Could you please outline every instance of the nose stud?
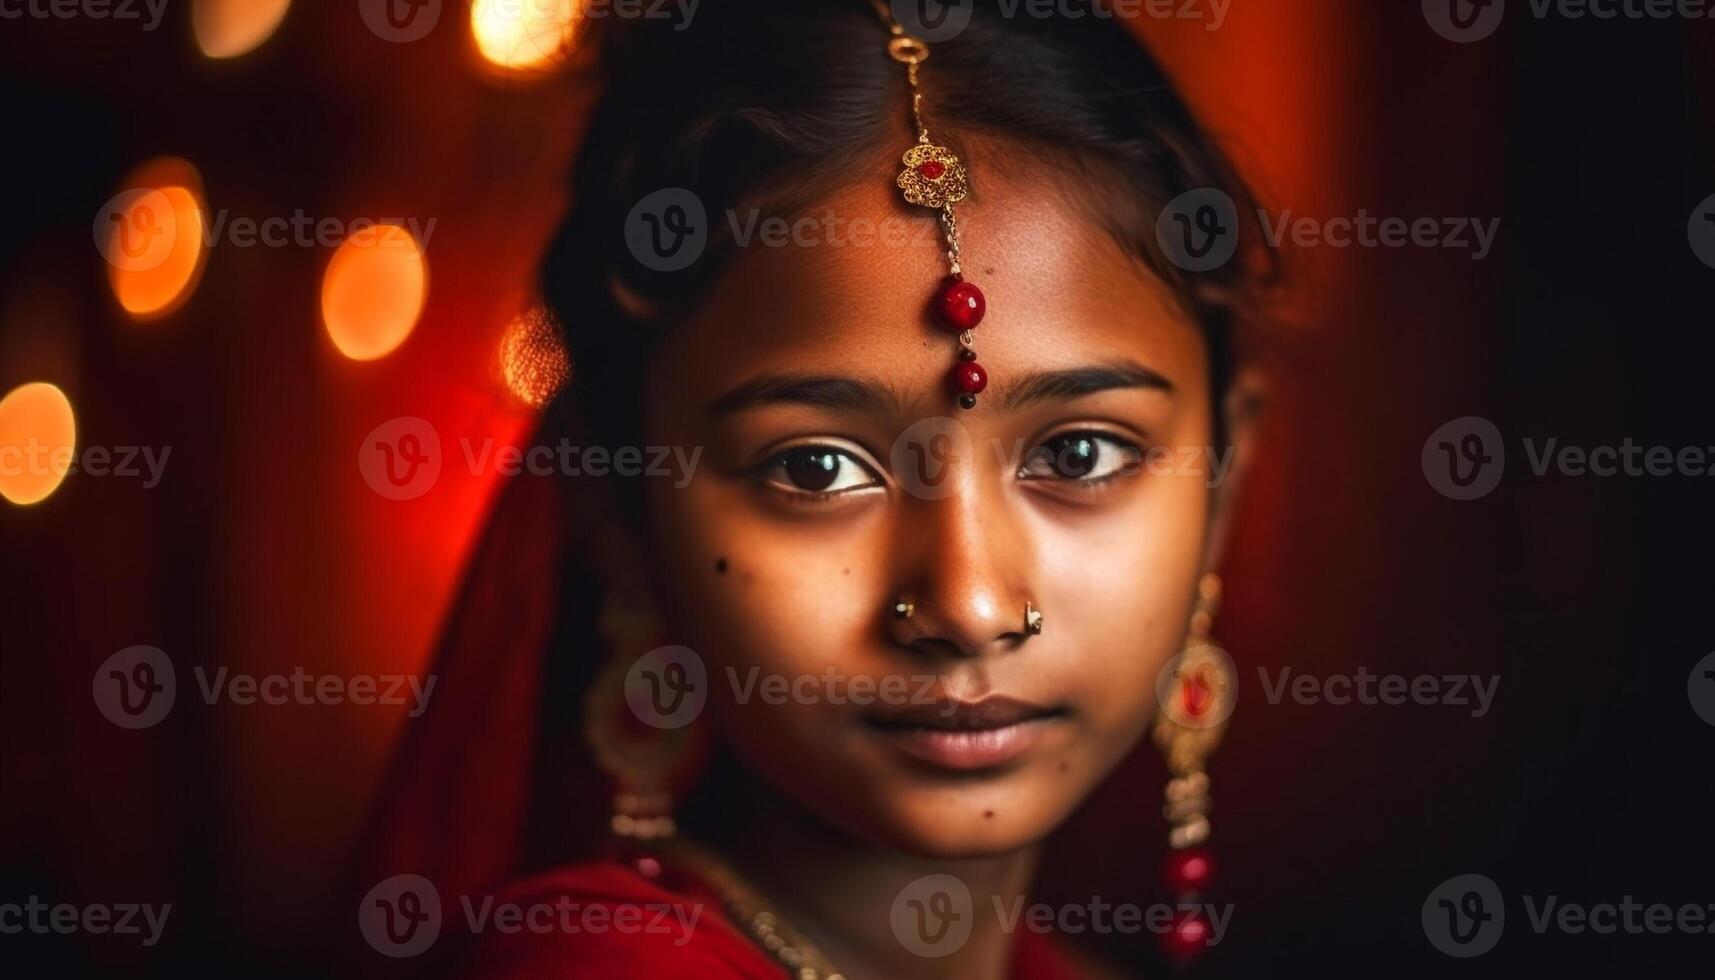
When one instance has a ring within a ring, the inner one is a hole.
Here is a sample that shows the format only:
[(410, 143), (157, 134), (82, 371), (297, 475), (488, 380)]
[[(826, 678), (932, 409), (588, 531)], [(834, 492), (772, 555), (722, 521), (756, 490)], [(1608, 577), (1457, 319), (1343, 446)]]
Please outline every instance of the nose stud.
[(892, 608), (893, 615), (898, 619), (903, 620), (908, 620), (912, 619), (915, 613), (915, 604), (900, 596), (895, 602)]
[(1027, 601), (1025, 612), (1025, 622), (1028, 632), (1032, 635), (1041, 635), (1044, 623), (1042, 612), (1036, 609), (1031, 602)]

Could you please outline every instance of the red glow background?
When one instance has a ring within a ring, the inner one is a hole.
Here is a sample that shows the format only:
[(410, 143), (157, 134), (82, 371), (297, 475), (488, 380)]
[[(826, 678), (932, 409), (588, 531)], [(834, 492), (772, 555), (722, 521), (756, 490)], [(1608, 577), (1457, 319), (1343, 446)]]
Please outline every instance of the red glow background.
[[(83, 445), (172, 447), (161, 487), (74, 476), (39, 506), (0, 506), (4, 551), (0, 878), (9, 894), (181, 902), (184, 929), (163, 953), (95, 942), (66, 954), (76, 965), (216, 962), (284, 976), (314, 970), (347, 914), (330, 903), (403, 718), (403, 708), (202, 706), (188, 681), (191, 664), (242, 672), (422, 672), (497, 481), (464, 471), (457, 444), (525, 440), (535, 415), (502, 384), (498, 350), (506, 324), (530, 303), (536, 258), (566, 204), (562, 190), (590, 93), (556, 76), (508, 76), (481, 63), (456, 3), (424, 41), (390, 45), (364, 29), (355, 3), (299, 2), (259, 49), (227, 62), (200, 55), (182, 6), (154, 33), (91, 20), (0, 23), (11, 152), (10, 231), (0, 283), (0, 388), (49, 379), (72, 399)], [(1451, 252), (1318, 249), (1288, 256), (1294, 276), (1263, 452), (1232, 550), (1221, 635), (1241, 664), (1293, 663), (1301, 670), (1502, 670), (1510, 691), (1554, 692), (1561, 703), (1482, 724), (1463, 719), (1341, 716), (1279, 707), (1238, 723), (1216, 767), (1217, 837), (1234, 899), (1270, 922), (1242, 963), (1316, 954), (1332, 969), (1397, 951), (1428, 958), (1410, 901), (1371, 920), (1360, 907), (1525, 848), (1515, 871), (1549, 889), (1610, 880), (1604, 850), (1561, 881), (1550, 857), (1627, 819), (1630, 787), (1688, 785), (1685, 815), (1710, 806), (1709, 771), (1657, 758), (1592, 758), (1612, 672), (1655, 670), (1636, 647), (1669, 654), (1661, 685), (1684, 684), (1680, 654), (1709, 648), (1708, 626), (1671, 618), (1706, 603), (1706, 575), (1649, 546), (1664, 523), (1679, 542), (1707, 541), (1707, 510), (1616, 488), (1561, 484), (1506, 491), (1477, 506), (1433, 494), (1418, 465), (1424, 437), (1446, 419), (1480, 413), (1521, 425), (1693, 444), (1669, 339), (1607, 333), (1612, 323), (1670, 320), (1690, 297), (1707, 354), (1708, 275), (1682, 248), (1647, 245), (1715, 187), (1709, 152), (1710, 31), (1648, 26), (1618, 38), (1526, 24), (1484, 44), (1450, 45), (1426, 29), (1414, 5), (1238, 2), (1216, 32), (1197, 21), (1143, 20), (1147, 39), (1271, 206), (1307, 215), (1503, 215), (1517, 233), (1485, 264)], [(355, 363), (330, 344), (317, 304), (326, 249), (214, 246), (196, 292), (170, 317), (137, 323), (113, 302), (89, 222), (131, 168), (165, 154), (196, 164), (209, 206), (237, 216), (433, 217), (427, 310), (391, 356)], [(1159, 851), (1159, 764), (1142, 754), (1085, 819), (1104, 844), (1066, 843), (1049, 879), (1068, 894), (1149, 892)], [(91, 704), (90, 675), (115, 650), (146, 642), (180, 664), (181, 708), (157, 729), (119, 732)], [(363, 435), (395, 416), (421, 416), (439, 429), (449, 464), (433, 492), (401, 503), (371, 493), (355, 464)], [(1624, 195), (1640, 201), (1632, 249), (1561, 233), (1559, 213)], [(1566, 134), (1546, 125), (1551, 83), (1572, 84), (1580, 59), (1636, 88), (1565, 97)], [(1707, 842), (1641, 879), (1673, 894), (1715, 873)], [(1590, 411), (1580, 376), (1650, 372), (1661, 383)], [(1706, 736), (1635, 691), (1628, 702), (1666, 745)], [(1565, 320), (1519, 323), (1515, 311), (1540, 299)], [(1584, 267), (1560, 260), (1581, 249), (1621, 266)], [(1627, 291), (1651, 278), (1677, 282), (1636, 301)], [(1550, 656), (1586, 680), (1535, 673)]]

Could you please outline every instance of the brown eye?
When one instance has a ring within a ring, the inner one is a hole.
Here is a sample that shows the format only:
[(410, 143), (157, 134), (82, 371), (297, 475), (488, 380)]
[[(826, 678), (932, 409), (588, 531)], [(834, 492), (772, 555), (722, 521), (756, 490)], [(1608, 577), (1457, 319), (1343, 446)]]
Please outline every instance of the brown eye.
[(828, 445), (804, 445), (783, 451), (761, 467), (760, 476), (767, 482), (782, 489), (804, 494), (828, 495), (879, 486), (881, 481), (869, 467), (847, 451)]
[(1137, 447), (1108, 436), (1093, 432), (1073, 432), (1051, 438), (1030, 451), (1018, 473), (1019, 479), (1053, 479), (1071, 481), (1092, 482), (1135, 469), (1141, 455)]

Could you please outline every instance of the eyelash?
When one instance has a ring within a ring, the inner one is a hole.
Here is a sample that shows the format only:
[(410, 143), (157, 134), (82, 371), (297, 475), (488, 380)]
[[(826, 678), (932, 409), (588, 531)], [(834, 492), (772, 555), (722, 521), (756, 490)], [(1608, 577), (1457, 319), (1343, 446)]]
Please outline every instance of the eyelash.
[[(1043, 440), (1026, 453), (1015, 474), (1020, 481), (1049, 482), (1082, 490), (1094, 490), (1136, 473), (1144, 453), (1136, 443), (1110, 432), (1086, 429), (1058, 433)], [(819, 502), (883, 486), (886, 481), (858, 452), (835, 444), (811, 442), (790, 446), (772, 454), (751, 470), (752, 479), (781, 493), (806, 502)], [(1102, 466), (1109, 454), (1119, 453), (1120, 465), (1111, 471), (1094, 477), (1061, 475), (1056, 471), (1043, 475), (1029, 473), (1033, 462), (1043, 460), (1052, 468), (1056, 458), (1063, 463), (1074, 439), (1097, 444), (1091, 468)], [(856, 467), (865, 478), (865, 482), (832, 490), (808, 488), (794, 484), (785, 469), (795, 462), (826, 465), (830, 458), (838, 460), (829, 485), (838, 481), (847, 467)], [(1061, 444), (1057, 450), (1049, 448), (1056, 443)]]

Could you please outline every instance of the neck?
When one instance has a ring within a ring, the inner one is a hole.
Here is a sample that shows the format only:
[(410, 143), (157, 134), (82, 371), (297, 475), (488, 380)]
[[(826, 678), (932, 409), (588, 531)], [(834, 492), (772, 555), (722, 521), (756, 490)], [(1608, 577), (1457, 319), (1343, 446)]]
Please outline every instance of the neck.
[[(1004, 931), (996, 907), (1011, 907), (1028, 893), (1040, 852), (1034, 847), (993, 857), (953, 860), (920, 858), (856, 837), (787, 799), (734, 761), (710, 773), (713, 792), (725, 801), (744, 800), (742, 819), (691, 820), (688, 832), (724, 857), (849, 980), (866, 977), (950, 977), (1000, 979), (1009, 975), (1013, 935)], [(897, 898), (919, 878), (936, 874), (954, 875), (970, 890), (970, 937), (951, 954), (929, 958), (908, 948), (894, 931), (892, 911)]]

